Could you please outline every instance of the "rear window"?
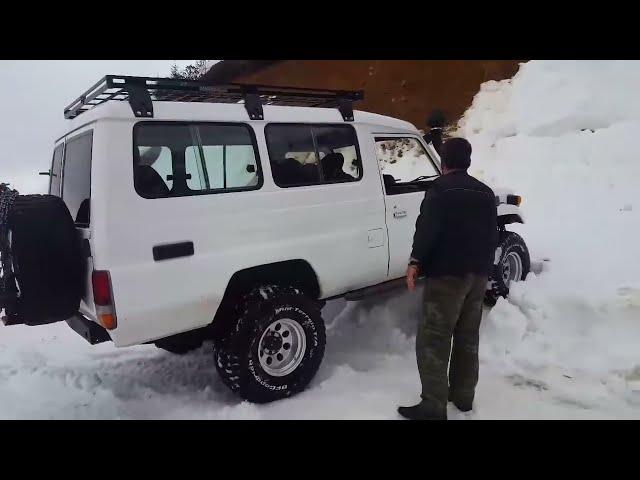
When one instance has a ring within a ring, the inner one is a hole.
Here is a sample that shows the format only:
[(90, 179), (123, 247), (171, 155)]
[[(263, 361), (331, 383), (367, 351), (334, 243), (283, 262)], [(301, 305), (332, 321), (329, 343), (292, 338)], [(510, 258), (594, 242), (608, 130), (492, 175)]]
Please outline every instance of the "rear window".
[(145, 198), (162, 198), (258, 189), (263, 184), (256, 142), (252, 131), (247, 124), (227, 124), (164, 122), (140, 122), (134, 128), (134, 182), (137, 193)]
[(90, 221), (91, 172), (92, 146), (92, 132), (87, 132), (68, 140), (66, 144), (64, 159), (64, 167), (62, 183), (62, 197), (66, 204), (75, 222), (80, 226), (88, 226)]

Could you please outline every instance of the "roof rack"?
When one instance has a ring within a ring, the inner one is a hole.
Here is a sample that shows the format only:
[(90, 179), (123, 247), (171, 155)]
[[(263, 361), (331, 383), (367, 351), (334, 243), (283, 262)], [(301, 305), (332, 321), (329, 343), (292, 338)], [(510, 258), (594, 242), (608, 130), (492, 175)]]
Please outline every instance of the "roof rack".
[(243, 84), (232, 83), (221, 85), (210, 85), (200, 81), (164, 78), (107, 75), (65, 108), (64, 115), (66, 119), (71, 119), (107, 101), (128, 101), (136, 117), (153, 118), (153, 101), (228, 103), (244, 103), (251, 120), (264, 120), (263, 105), (275, 105), (338, 108), (345, 121), (354, 121), (352, 102), (364, 99), (363, 91), (332, 90)]

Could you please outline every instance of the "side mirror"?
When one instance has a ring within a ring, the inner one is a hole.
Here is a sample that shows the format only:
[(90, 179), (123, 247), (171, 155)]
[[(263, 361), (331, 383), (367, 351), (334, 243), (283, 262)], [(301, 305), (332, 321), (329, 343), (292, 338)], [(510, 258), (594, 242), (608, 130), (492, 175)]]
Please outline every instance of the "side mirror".
[(247, 164), (246, 171), (249, 173), (255, 173), (256, 171), (256, 166), (251, 164), (249, 164), (248, 166)]

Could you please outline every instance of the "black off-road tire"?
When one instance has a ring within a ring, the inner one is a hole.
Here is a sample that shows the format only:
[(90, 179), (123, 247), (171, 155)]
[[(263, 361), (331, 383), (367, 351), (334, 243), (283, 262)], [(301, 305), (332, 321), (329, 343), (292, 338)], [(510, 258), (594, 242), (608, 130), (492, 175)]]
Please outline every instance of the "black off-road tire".
[(7, 312), (9, 318), (30, 325), (39, 325), (68, 319), (78, 311), (83, 291), (86, 265), (83, 258), (81, 240), (69, 211), (62, 199), (49, 195), (28, 195), (17, 197), (9, 214), (8, 223), (11, 236), (11, 253), (13, 269), (19, 291), (19, 299), (14, 308)]
[[(323, 358), (326, 340), (325, 326), (321, 314), (320, 304), (306, 296), (298, 290), (290, 287), (270, 286), (263, 286), (243, 295), (237, 305), (237, 322), (221, 339), (215, 341), (215, 359), (217, 369), (224, 383), (242, 398), (253, 403), (265, 403), (289, 397), (303, 390), (315, 376)], [(298, 366), (290, 373), (284, 376), (272, 376), (262, 368), (259, 356), (259, 346), (262, 335), (275, 321), (285, 318), (295, 321), (303, 329), (306, 341), (306, 349)]]
[(522, 266), (522, 272), (519, 279), (520, 281), (525, 280), (530, 270), (530, 257), (528, 249), (523, 239), (517, 234), (513, 232), (505, 231), (500, 234), (499, 248), (502, 249), (499, 261), (490, 278), (491, 288), (488, 289), (485, 295), (485, 304), (489, 306), (494, 306), (500, 297), (506, 298), (509, 293), (509, 289), (502, 275), (504, 266), (509, 254), (513, 253), (519, 256)]

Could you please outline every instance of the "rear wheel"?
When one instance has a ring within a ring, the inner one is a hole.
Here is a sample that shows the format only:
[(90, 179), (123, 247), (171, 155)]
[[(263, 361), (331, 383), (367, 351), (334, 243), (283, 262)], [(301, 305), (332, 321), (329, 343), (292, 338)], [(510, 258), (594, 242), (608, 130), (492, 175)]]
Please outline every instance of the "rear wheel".
[(255, 289), (243, 296), (236, 310), (238, 314), (237, 322), (225, 337), (216, 341), (216, 366), (224, 383), (244, 399), (256, 403), (264, 403), (288, 397), (303, 390), (315, 376), (322, 360), (326, 340), (324, 323), (321, 316), (319, 304), (293, 288), (269, 286)]
[(485, 297), (485, 303), (490, 306), (495, 305), (499, 297), (507, 297), (511, 283), (525, 280), (530, 270), (530, 258), (528, 249), (523, 239), (517, 234), (513, 232), (505, 231), (500, 234), (500, 243), (498, 247), (501, 251), (500, 258), (490, 278), (491, 287), (487, 291)]

